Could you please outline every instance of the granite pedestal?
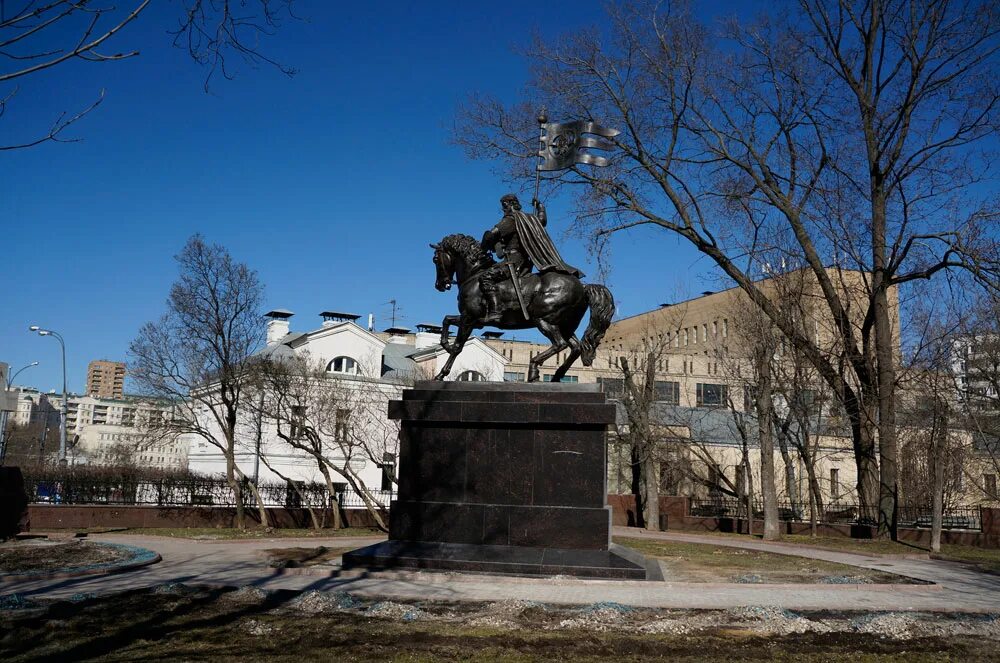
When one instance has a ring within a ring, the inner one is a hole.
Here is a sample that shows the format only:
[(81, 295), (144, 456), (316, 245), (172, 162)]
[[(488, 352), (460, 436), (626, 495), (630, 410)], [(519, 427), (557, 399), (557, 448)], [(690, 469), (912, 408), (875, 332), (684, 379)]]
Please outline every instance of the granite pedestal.
[(597, 385), (454, 382), (425, 381), (404, 392), (402, 400), (389, 403), (389, 418), (401, 420), (398, 498), (391, 504), (389, 541), (344, 554), (344, 567), (402, 567), (540, 575), (566, 574), (592, 577), (646, 579), (645, 563), (610, 543), (611, 508), (606, 505), (606, 427), (615, 421), (615, 406), (608, 403)]

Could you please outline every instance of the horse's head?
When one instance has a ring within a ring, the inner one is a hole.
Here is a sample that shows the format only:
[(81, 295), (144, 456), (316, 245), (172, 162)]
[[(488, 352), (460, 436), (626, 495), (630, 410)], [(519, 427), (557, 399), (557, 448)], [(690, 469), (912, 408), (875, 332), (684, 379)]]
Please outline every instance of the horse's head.
[(433, 261), (436, 267), (436, 275), (435, 288), (439, 291), (443, 292), (450, 289), (454, 280), (455, 267), (452, 255), (442, 244), (430, 244), (430, 247), (435, 251)]

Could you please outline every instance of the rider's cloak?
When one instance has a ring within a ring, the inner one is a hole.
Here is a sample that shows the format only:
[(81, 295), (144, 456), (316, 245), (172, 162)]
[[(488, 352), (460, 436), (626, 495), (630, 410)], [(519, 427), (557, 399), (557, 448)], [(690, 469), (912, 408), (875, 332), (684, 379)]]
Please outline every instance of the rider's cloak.
[(551, 240), (545, 228), (536, 215), (526, 213), (521, 210), (511, 210), (520, 242), (525, 252), (541, 274), (547, 271), (557, 271), (581, 278), (585, 275), (578, 269), (569, 265), (564, 261)]

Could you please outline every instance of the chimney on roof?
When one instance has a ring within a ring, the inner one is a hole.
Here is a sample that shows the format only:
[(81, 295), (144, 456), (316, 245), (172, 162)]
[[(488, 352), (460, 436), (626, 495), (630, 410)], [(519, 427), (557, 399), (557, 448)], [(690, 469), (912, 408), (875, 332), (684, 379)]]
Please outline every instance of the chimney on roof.
[(374, 323), (374, 315), (373, 313), (369, 313), (368, 320), (368, 331), (373, 333), (375, 328)]
[(279, 342), (285, 336), (289, 333), (289, 318), (295, 314), (290, 311), (279, 309), (275, 309), (264, 314), (264, 317), (268, 318), (266, 340), (268, 345)]
[(355, 322), (360, 316), (355, 314), (335, 311), (324, 311), (319, 314), (323, 320), (323, 327), (329, 327), (344, 322)]
[(417, 332), (415, 336), (415, 349), (420, 350), (434, 345), (440, 342), (440, 335), (442, 330), (440, 325), (429, 323), (421, 323), (416, 326)]

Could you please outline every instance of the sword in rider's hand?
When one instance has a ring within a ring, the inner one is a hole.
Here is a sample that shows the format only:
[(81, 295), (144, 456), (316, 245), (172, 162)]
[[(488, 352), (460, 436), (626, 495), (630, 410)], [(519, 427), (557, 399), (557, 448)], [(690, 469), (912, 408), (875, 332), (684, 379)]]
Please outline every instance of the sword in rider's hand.
[(530, 320), (529, 315), (523, 299), (519, 277), (517, 271), (511, 263), (507, 264), (510, 273), (519, 305), (525, 320)]

